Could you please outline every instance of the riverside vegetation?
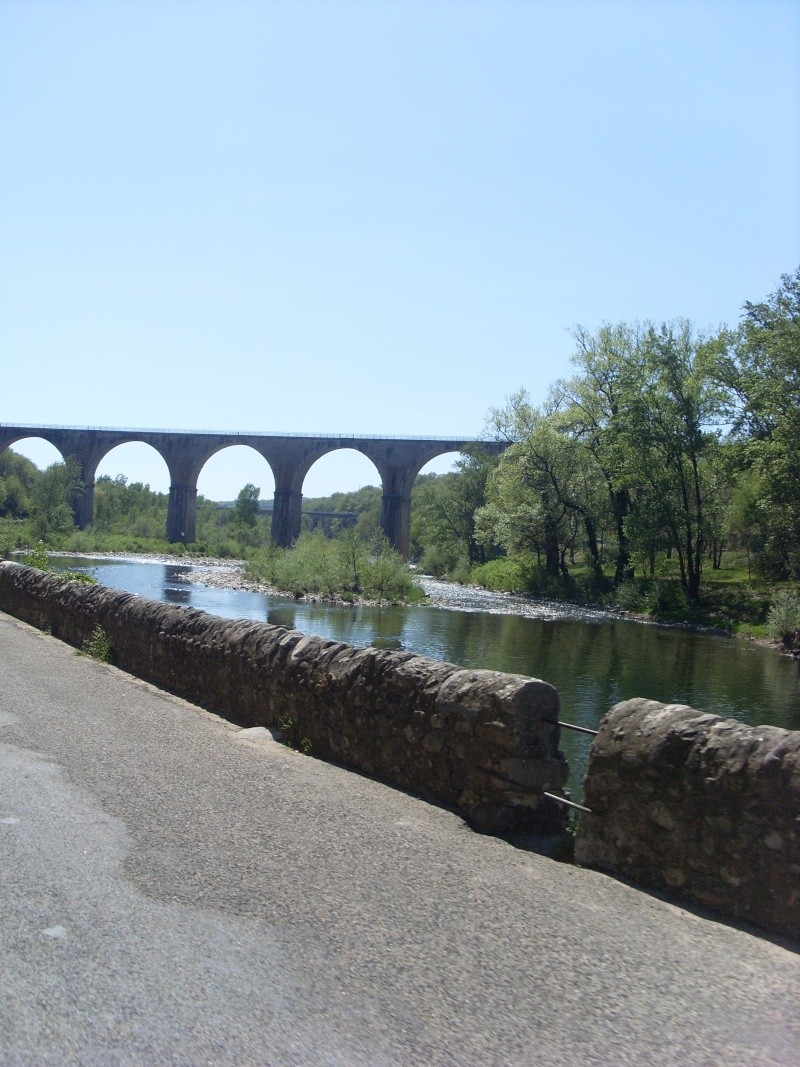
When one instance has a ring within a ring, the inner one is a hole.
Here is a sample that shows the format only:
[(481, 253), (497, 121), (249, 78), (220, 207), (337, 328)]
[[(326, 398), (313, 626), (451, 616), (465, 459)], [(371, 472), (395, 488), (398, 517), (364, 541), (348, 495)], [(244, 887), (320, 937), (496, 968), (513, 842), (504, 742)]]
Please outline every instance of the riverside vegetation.
[[(509, 446), (499, 458), (474, 449), (460, 457), (452, 474), (419, 477), (412, 493), (412, 560), (426, 573), (522, 594), (600, 604), (667, 620), (714, 626), (754, 636), (772, 636), (797, 652), (800, 636), (800, 268), (761, 303), (745, 303), (740, 324), (705, 336), (686, 321), (605, 325), (595, 332), (575, 328), (574, 377), (553, 383), (543, 404), (535, 406), (523, 389), (488, 414), (489, 430)], [(373, 486), (304, 503), (315, 510), (354, 513), (352, 530), (334, 521), (326, 535), (306, 529), (291, 551), (269, 545), (269, 516), (260, 511), (258, 487), (246, 485), (230, 509), (199, 498), (196, 542), (190, 546), (164, 544), (167, 497), (122, 477), (97, 479), (93, 528), (76, 531), (71, 514), (83, 488), (76, 465), (70, 458), (43, 471), (9, 450), (0, 455), (0, 549), (8, 551), (38, 542), (77, 553), (93, 551), (154, 552), (246, 559), (249, 576), (297, 595), (402, 600), (419, 595), (404, 563), (379, 536), (380, 490)]]

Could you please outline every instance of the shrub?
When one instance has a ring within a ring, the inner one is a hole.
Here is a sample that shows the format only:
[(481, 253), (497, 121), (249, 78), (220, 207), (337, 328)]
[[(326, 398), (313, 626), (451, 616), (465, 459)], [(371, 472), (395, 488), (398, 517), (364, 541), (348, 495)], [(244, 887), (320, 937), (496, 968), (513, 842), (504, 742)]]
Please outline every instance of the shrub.
[(462, 557), (450, 570), (449, 576), (452, 581), (462, 585), (468, 584), (471, 580), (471, 568), (467, 557)]
[(767, 632), (772, 639), (780, 640), (788, 647), (793, 647), (797, 644), (798, 631), (800, 631), (800, 596), (797, 591), (786, 589), (775, 592), (767, 617)]
[(638, 583), (633, 580), (622, 582), (616, 589), (613, 598), (613, 605), (623, 611), (637, 612), (642, 610), (644, 603), (643, 591)]
[(67, 570), (59, 573), (59, 577), (76, 584), (97, 585), (99, 580), (93, 575), (83, 571), (71, 570)]
[(26, 563), (29, 566), (43, 571), (47, 571), (51, 570), (48, 554), (44, 542), (40, 540), (27, 554)]
[(387, 600), (404, 600), (421, 598), (421, 592), (414, 582), (402, 557), (389, 546), (385, 539), (381, 539), (376, 544), (372, 552), (364, 574), (364, 593), (369, 597)]
[(684, 615), (686, 608), (686, 596), (677, 581), (665, 579), (656, 579), (648, 584), (643, 596), (643, 607), (648, 613), (659, 616)]
[(92, 534), (86, 531), (81, 530), (77, 530), (68, 536), (65, 543), (66, 550), (77, 555), (87, 552), (91, 552), (95, 547), (96, 540)]
[(248, 578), (269, 583), (298, 597), (308, 594), (351, 599), (359, 593), (369, 598), (391, 600), (422, 600), (423, 594), (410, 576), (405, 560), (381, 538), (371, 545), (350, 533), (337, 541), (329, 539), (320, 531), (302, 533), (293, 548), (285, 551), (270, 546), (262, 556), (248, 564), (245, 572)]
[(90, 638), (85, 641), (83, 647), (84, 653), (101, 662), (109, 663), (113, 661), (113, 651), (109, 640), (102, 628), (98, 625), (94, 629)]
[(473, 568), (471, 574), (471, 580), (485, 589), (515, 593), (520, 593), (526, 590), (527, 584), (527, 569), (525, 563), (519, 559), (499, 558)]

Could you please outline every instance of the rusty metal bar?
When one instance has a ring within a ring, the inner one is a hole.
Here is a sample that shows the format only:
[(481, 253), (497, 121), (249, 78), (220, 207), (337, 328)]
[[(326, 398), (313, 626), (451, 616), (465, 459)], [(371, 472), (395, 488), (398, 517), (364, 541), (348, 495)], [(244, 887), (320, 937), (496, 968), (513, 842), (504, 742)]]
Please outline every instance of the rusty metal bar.
[(593, 812), (588, 808), (582, 805), (543, 790), (543, 795), (558, 803), (589, 814), (593, 814)]
[(484, 774), (513, 786), (522, 793), (534, 793), (541, 797), (547, 797), (551, 800), (554, 800), (568, 808), (574, 808), (580, 811), (584, 811), (591, 816), (592, 808), (586, 808), (572, 800), (567, 800), (566, 797), (560, 797), (553, 793), (549, 793), (545, 790), (540, 790), (534, 785), (526, 785), (522, 782), (518, 782), (506, 775), (501, 775), (499, 770), (494, 770), (490, 767), (478, 767), (478, 770), (482, 770)]
[(477, 769), (482, 771), (487, 775), (505, 783), (513, 786), (524, 792), (533, 793), (538, 793), (542, 791), (536, 787), (533, 787), (517, 781), (501, 773), (486, 767), (478, 767)]
[(598, 731), (561, 721), (543, 718), (539, 721), (580, 732), (593, 736), (597, 736)]
[(547, 797), (561, 804), (589, 814), (593, 814), (591, 809), (541, 789), (521, 783), (501, 773), (486, 767), (479, 767), (477, 768), (487, 775), (517, 788), (522, 792), (533, 793)]

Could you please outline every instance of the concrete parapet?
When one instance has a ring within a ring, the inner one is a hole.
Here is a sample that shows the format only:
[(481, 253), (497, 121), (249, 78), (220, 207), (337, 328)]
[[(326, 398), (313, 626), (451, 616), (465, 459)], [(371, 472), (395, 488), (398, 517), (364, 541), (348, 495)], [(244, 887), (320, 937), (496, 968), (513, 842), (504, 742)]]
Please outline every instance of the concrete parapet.
[(456, 810), (479, 830), (503, 835), (559, 833), (565, 822), (562, 806), (540, 794), (545, 790), (560, 796), (569, 770), (559, 749), (558, 694), (550, 684), (526, 677), (482, 670), (469, 670), (409, 653), (357, 647), (258, 622), (225, 620), (192, 608), (178, 608), (100, 586), (80, 585), (13, 562), (0, 563), (0, 609), (81, 648), (99, 625), (111, 643), (116, 666), (216, 712), (244, 727), (279, 727), (299, 747)]
[(753, 727), (685, 707), (636, 698), (615, 706), (604, 718), (591, 750), (585, 785), (585, 803), (593, 814), (581, 814), (576, 843), (576, 859), (580, 864), (619, 873), (641, 884), (672, 893), (775, 932), (800, 936), (800, 732), (765, 726)]

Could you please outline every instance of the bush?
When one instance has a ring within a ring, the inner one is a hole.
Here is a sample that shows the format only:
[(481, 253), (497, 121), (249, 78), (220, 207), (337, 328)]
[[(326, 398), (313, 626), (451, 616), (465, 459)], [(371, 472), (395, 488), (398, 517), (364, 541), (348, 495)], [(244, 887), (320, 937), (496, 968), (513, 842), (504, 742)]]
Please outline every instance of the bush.
[(71, 570), (61, 571), (57, 576), (73, 583), (78, 584), (94, 585), (98, 584), (98, 579), (93, 575), (83, 571)]
[(414, 582), (402, 557), (390, 547), (383, 537), (369, 544), (350, 532), (337, 540), (329, 539), (320, 531), (302, 533), (293, 548), (285, 551), (271, 547), (260, 557), (250, 562), (246, 569), (246, 576), (252, 580), (267, 582), (298, 597), (306, 594), (352, 599), (356, 593), (374, 600), (419, 600), (424, 595)]
[(28, 553), (26, 559), (26, 564), (31, 567), (44, 571), (51, 570), (48, 554), (44, 542), (40, 540)]
[(424, 573), (439, 578), (443, 578), (447, 574), (451, 567), (452, 561), (449, 554), (446, 549), (439, 545), (433, 545), (425, 548), (419, 563), (420, 570)]
[(614, 592), (613, 602), (614, 606), (623, 611), (638, 612), (642, 610), (644, 606), (644, 601), (643, 592), (639, 584), (633, 580), (622, 582)]
[(422, 599), (421, 591), (412, 578), (402, 557), (390, 547), (383, 537), (374, 546), (364, 574), (364, 594), (370, 598), (385, 600), (409, 600)]
[(648, 584), (643, 597), (643, 607), (648, 613), (658, 616), (686, 615), (687, 602), (683, 590), (677, 581), (665, 579), (655, 579)]
[(462, 585), (465, 585), (471, 582), (471, 567), (466, 557), (463, 557), (452, 567), (448, 576), (452, 581)]
[(551, 599), (575, 600), (578, 596), (580, 590), (575, 580), (569, 575), (550, 576), (541, 564), (528, 557), (502, 557), (473, 568), (470, 576), (472, 581), (488, 589)]
[(471, 570), (471, 580), (476, 584), (487, 589), (515, 593), (522, 593), (527, 591), (529, 578), (529, 567), (525, 559), (504, 557), (496, 559), (475, 567)]
[(78, 555), (95, 550), (96, 546), (96, 539), (90, 531), (77, 530), (68, 536), (65, 545), (65, 549), (73, 554)]
[(113, 651), (109, 640), (102, 628), (98, 625), (94, 629), (90, 638), (85, 641), (83, 645), (83, 652), (95, 659), (101, 662), (110, 663), (113, 661)]
[(797, 591), (786, 589), (775, 592), (767, 617), (767, 632), (773, 639), (782, 641), (787, 647), (796, 647), (800, 628), (800, 596)]

